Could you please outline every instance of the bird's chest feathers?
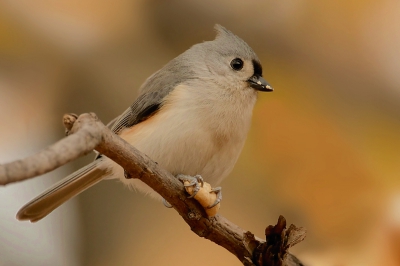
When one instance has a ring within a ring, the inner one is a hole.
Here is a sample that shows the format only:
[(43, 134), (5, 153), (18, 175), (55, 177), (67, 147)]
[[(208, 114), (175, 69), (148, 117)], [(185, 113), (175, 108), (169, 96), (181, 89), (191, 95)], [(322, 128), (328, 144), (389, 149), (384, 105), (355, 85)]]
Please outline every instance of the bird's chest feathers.
[(171, 113), (175, 113), (189, 127), (188, 130), (199, 131), (203, 131), (204, 135), (208, 135), (208, 141), (221, 148), (231, 142), (241, 142), (245, 140), (251, 121), (252, 112), (256, 99), (256, 93), (252, 90), (231, 91), (215, 88), (210, 89), (204, 88), (189, 88), (181, 85), (174, 90), (167, 99), (165, 105), (166, 109), (171, 108)]
[(232, 168), (238, 157), (245, 141), (250, 124), (252, 111), (256, 98), (256, 94), (229, 95), (210, 93), (202, 94), (206, 91), (189, 90), (177, 87), (166, 99), (162, 107), (155, 115), (122, 134), (123, 138), (157, 162), (163, 167), (174, 174), (182, 173), (192, 175), (201, 174), (208, 178), (221, 178)]

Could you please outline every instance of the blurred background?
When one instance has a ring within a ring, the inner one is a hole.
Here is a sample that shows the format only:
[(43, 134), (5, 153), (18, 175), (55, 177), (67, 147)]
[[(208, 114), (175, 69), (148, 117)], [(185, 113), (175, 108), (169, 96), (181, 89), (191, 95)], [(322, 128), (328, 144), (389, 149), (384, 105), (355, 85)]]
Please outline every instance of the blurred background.
[[(280, 213), (291, 223), (308, 228), (308, 237), (291, 251), (308, 265), (400, 266), (400, 2), (396, 0), (321, 1), (317, 0), (202, 1), (120, 0), (62, 0), (56, 1), (0, 0), (0, 163), (12, 161), (34, 153), (64, 136), (61, 118), (64, 113), (95, 112), (105, 123), (123, 112), (136, 98), (138, 88), (148, 76), (195, 43), (214, 38), (213, 24), (220, 23), (245, 40), (258, 54), (263, 64), (265, 78), (276, 88), (273, 93), (260, 94), (254, 112), (251, 130), (242, 154), (233, 172), (222, 184), (224, 196), (220, 213), (241, 227), (262, 237), (266, 225), (275, 224)], [(0, 265), (241, 265), (239, 261), (224, 249), (193, 234), (176, 212), (114, 181), (102, 182), (66, 204), (38, 223), (20, 222), (14, 218), (19, 208), (50, 185), (93, 159), (91, 155), (41, 177), (21, 183), (0, 187)]]

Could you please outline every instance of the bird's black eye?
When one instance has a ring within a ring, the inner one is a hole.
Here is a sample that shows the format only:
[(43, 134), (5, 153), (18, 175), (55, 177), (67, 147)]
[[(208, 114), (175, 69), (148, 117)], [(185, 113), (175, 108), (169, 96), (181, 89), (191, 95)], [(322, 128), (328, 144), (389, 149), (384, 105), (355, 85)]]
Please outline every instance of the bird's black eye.
[(242, 69), (243, 68), (243, 64), (244, 64), (242, 60), (240, 58), (236, 58), (232, 60), (230, 64), (230, 65), (234, 71), (235, 70), (238, 71)]

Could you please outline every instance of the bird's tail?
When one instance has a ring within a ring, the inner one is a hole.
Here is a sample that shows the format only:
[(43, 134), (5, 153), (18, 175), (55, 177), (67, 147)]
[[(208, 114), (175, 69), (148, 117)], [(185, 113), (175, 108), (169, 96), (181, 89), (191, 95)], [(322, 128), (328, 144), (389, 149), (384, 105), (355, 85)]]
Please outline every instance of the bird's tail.
[(16, 216), (17, 220), (29, 220), (32, 222), (38, 221), (46, 216), (66, 201), (79, 194), (88, 188), (99, 182), (107, 176), (107, 170), (99, 167), (101, 159), (98, 159), (68, 176), (43, 193), (26, 204), (19, 210)]

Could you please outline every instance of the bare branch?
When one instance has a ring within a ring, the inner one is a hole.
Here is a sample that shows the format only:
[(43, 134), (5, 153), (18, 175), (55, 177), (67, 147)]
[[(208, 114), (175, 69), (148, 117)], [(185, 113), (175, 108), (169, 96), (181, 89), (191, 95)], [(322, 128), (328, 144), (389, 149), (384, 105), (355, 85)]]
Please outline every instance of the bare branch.
[(84, 114), (79, 121), (74, 124), (74, 132), (77, 133), (59, 141), (45, 149), (35, 154), (24, 159), (15, 161), (4, 165), (0, 165), (0, 185), (5, 185), (11, 183), (25, 180), (51, 171), (67, 163), (91, 152), (101, 141), (103, 131), (98, 127), (99, 125), (95, 114)]
[[(287, 245), (289, 240), (277, 242), (273, 245), (283, 245), (279, 248), (263, 248), (267, 242), (263, 242), (255, 238), (251, 233), (247, 232), (221, 216), (208, 217), (204, 210), (197, 201), (188, 198), (180, 181), (168, 172), (160, 167), (156, 163), (108, 129), (94, 114), (81, 114), (77, 120), (64, 117), (69, 136), (40, 152), (24, 159), (0, 166), (0, 184), (5, 185), (9, 183), (21, 181), (48, 172), (90, 152), (94, 149), (113, 160), (123, 167), (130, 177), (139, 178), (157, 192), (172, 205), (196, 234), (212, 241), (228, 250), (233, 254), (245, 265), (302, 265), (300, 262), (293, 264), (295, 257), (287, 253), (288, 248), (296, 243)], [(297, 236), (290, 233), (293, 232), (302, 235), (295, 240), (304, 238), (305, 232), (292, 227), (285, 231), (286, 225), (280, 220), (275, 231), (281, 234), (283, 238), (292, 239)], [(277, 256), (279, 264), (265, 264), (265, 257)]]

